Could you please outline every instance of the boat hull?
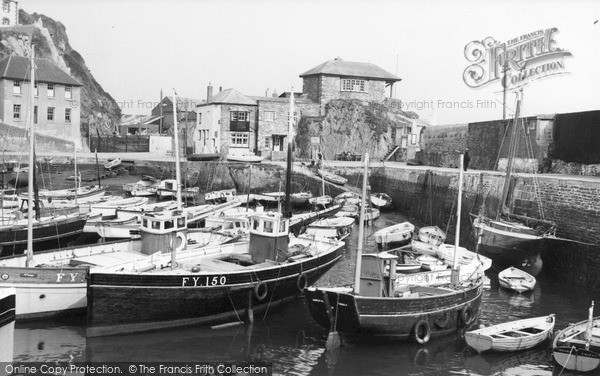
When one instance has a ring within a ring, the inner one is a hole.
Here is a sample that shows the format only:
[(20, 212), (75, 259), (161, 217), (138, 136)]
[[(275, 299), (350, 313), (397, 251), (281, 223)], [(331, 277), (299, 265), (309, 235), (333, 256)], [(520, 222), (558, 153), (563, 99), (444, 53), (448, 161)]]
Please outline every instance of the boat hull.
[(523, 350), (532, 348), (551, 338), (553, 331), (555, 322), (554, 315), (540, 317), (520, 320), (512, 322), (504, 323), (465, 333), (465, 339), (467, 344), (479, 352), (510, 352)]
[(331, 328), (334, 320), (338, 331), (352, 335), (382, 337), (391, 337), (401, 339), (408, 339), (414, 337), (417, 324), (423, 320), (427, 322), (431, 332), (431, 338), (451, 334), (461, 328), (461, 312), (467, 305), (473, 314), (469, 324), (476, 322), (482, 297), (482, 280), (470, 288), (449, 295), (415, 298), (362, 297), (348, 292), (341, 292), (330, 289), (309, 288), (305, 290), (306, 300), (312, 316), (319, 324), (327, 329)]
[(600, 317), (594, 317), (592, 325), (592, 335), (589, 341), (589, 348), (586, 350), (587, 338), (587, 328), (590, 321), (587, 320), (572, 324), (566, 328), (556, 333), (553, 343), (553, 356), (555, 360), (560, 366), (572, 371), (587, 372), (600, 369), (600, 331), (597, 326), (600, 326)]
[(198, 324), (215, 324), (234, 320), (238, 321), (247, 314), (250, 307), (255, 313), (266, 310), (270, 306), (286, 302), (297, 297), (307, 285), (315, 282), (342, 257), (343, 248), (340, 244), (335, 250), (303, 262), (286, 263), (276, 266), (215, 274), (189, 272), (181, 275), (157, 275), (106, 273), (91, 273), (88, 283), (88, 297), (87, 336), (90, 337), (138, 332)]
[[(63, 220), (50, 221), (35, 223), (33, 227), (33, 238), (34, 252), (47, 249), (60, 240), (61, 242), (76, 237), (82, 233), (87, 220), (87, 216), (76, 216), (74, 217), (69, 217)], [(27, 246), (27, 226), (15, 226), (14, 228), (5, 230), (0, 232), (0, 256), (5, 256), (24, 253), (23, 252)]]

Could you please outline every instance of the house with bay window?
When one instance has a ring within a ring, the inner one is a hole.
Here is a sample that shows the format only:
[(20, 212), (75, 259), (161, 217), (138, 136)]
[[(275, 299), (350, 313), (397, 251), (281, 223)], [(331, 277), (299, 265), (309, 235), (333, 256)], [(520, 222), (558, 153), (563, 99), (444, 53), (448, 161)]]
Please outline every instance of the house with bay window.
[(82, 84), (77, 81), (51, 61), (47, 59), (33, 59), (36, 66), (35, 75), (35, 82), (32, 89), (30, 77), (30, 58), (11, 55), (0, 61), (0, 117), (2, 121), (8, 124), (20, 127), (29, 127), (28, 116), (31, 98), (31, 90), (34, 90), (33, 124), (37, 133), (43, 134), (71, 141), (80, 147), (81, 143), (80, 120), (80, 93)]
[(197, 116), (196, 129), (193, 136), (195, 153), (221, 153), (224, 157), (228, 155), (235, 156), (255, 154), (257, 146), (257, 102), (234, 89), (228, 89), (221, 91), (213, 96), (211, 85), (207, 90), (207, 101), (197, 106)]

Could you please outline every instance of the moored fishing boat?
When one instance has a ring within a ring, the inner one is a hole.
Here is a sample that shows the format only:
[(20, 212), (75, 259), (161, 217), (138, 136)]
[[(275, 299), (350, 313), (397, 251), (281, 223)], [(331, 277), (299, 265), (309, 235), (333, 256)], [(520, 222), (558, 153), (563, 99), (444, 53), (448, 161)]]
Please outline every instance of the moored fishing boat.
[[(144, 264), (121, 266), (91, 273), (88, 283), (87, 337), (134, 332), (204, 323), (215, 323), (240, 320), (247, 314), (249, 320), (253, 320), (254, 311), (264, 311), (268, 308), (295, 299), (309, 283), (314, 283), (341, 258), (344, 242), (302, 237), (291, 237), (289, 218), (291, 214), (289, 199), (291, 184), (292, 143), (288, 147), (288, 159), (285, 213), (259, 213), (251, 219), (249, 242), (240, 242), (204, 249), (196, 254), (180, 255), (169, 246), (173, 241), (173, 237), (185, 232), (187, 217), (179, 211), (146, 215), (142, 218), (142, 232), (148, 234), (145, 244), (147, 249), (154, 251)], [(289, 118), (289, 134), (292, 133), (293, 117)], [(175, 150), (177, 159), (178, 147), (176, 138)], [(176, 134), (177, 124), (175, 120), (174, 129)]]
[[(364, 233), (363, 213), (361, 213), (355, 282), (354, 287), (312, 287), (305, 289), (306, 301), (313, 319), (327, 329), (331, 328), (352, 335), (378, 337), (410, 338), (421, 344), (427, 343), (430, 339), (456, 332), (458, 328), (470, 326), (477, 318), (482, 297), (483, 285), (483, 274), (481, 264), (469, 278), (452, 278), (450, 282), (437, 287), (397, 284), (396, 266), (399, 256), (390, 251), (376, 254), (362, 254), (362, 244)], [(368, 155), (365, 155), (365, 177), (368, 164)], [(366, 177), (363, 183), (363, 196), (366, 195)], [(457, 267), (452, 272), (458, 274), (460, 268), (456, 262)], [(462, 185), (462, 171), (459, 178), (459, 187)], [(420, 273), (399, 275), (405, 276), (413, 276)], [(330, 333), (330, 337), (335, 337), (335, 333)], [(462, 192), (459, 188), (459, 197)]]
[(569, 370), (581, 372), (589, 372), (600, 369), (600, 317), (593, 317), (593, 312), (594, 302), (592, 301), (587, 320), (572, 324), (556, 333), (552, 346), (554, 360), (562, 367)]
[(521, 293), (532, 290), (535, 287), (536, 281), (535, 277), (524, 271), (511, 266), (498, 274), (498, 278), (500, 286), (504, 288), (516, 291)]
[(471, 331), (465, 333), (465, 339), (467, 344), (479, 352), (493, 351), (502, 352), (510, 352), (528, 349), (535, 347), (543, 342), (552, 338), (555, 321), (555, 314), (550, 315), (507, 322)]

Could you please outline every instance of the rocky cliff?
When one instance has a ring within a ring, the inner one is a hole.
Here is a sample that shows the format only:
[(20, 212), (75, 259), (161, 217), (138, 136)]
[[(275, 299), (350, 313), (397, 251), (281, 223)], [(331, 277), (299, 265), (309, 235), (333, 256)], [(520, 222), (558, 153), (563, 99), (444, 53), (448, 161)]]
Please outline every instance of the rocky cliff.
[(30, 56), (30, 40), (35, 46), (35, 58), (46, 58), (51, 60), (66, 71), (83, 85), (81, 92), (81, 135), (87, 135), (88, 127), (93, 134), (110, 134), (120, 118), (121, 111), (115, 100), (101, 86), (95, 79), (86, 65), (82, 56), (70, 46), (65, 26), (61, 23), (41, 14), (34, 13), (30, 14), (20, 9), (19, 14), (20, 26), (0, 28), (0, 54), (2, 58), (12, 54), (20, 56)]
[(328, 146), (322, 148), (323, 155), (326, 160), (333, 160), (336, 153), (347, 152), (361, 155), (368, 151), (372, 159), (381, 159), (394, 148), (395, 130), (397, 126), (406, 124), (406, 119), (417, 119), (419, 115), (401, 110), (400, 104), (387, 100), (382, 103), (378, 103), (354, 99), (350, 100), (340, 99), (327, 102), (325, 115), (320, 117), (303, 117), (300, 122), (296, 144), (299, 149), (298, 153), (300, 157), (310, 158), (310, 135), (319, 135), (321, 144)]

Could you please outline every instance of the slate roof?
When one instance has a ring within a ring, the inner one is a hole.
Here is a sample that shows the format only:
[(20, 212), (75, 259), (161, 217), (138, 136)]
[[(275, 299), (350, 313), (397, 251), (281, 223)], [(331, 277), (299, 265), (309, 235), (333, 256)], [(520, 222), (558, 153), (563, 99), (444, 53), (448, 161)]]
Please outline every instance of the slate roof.
[[(36, 81), (41, 82), (67, 85), (68, 86), (82, 86), (82, 84), (73, 78), (51, 61), (47, 59), (34, 58), (36, 67), (35, 76)], [(11, 55), (0, 61), (0, 78), (29, 81), (30, 79), (30, 59), (26, 57)]]
[(345, 61), (340, 58), (336, 58), (325, 62), (307, 71), (299, 76), (302, 77), (317, 75), (328, 75), (348, 77), (358, 77), (379, 80), (384, 80), (387, 82), (401, 81), (401, 78), (394, 75), (371, 63), (366, 63)]
[(216, 94), (210, 99), (209, 104), (226, 104), (249, 105), (257, 105), (256, 101), (241, 93), (234, 89), (230, 88), (222, 91)]

